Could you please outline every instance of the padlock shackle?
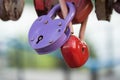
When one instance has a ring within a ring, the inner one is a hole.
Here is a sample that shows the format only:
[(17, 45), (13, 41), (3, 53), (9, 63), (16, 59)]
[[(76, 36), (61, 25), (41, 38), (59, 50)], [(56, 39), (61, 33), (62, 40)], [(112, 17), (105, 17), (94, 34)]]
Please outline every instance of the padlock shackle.
[[(74, 5), (70, 2), (66, 2), (68, 9), (69, 10), (68, 13), (67, 17), (65, 19), (65, 23), (66, 21), (65, 25), (69, 23), (73, 18), (75, 14), (75, 9)], [(56, 12), (57, 11), (60, 9), (60, 4), (57, 4), (57, 5), (53, 7), (51, 11), (49, 12), (47, 16), (50, 17), (52, 17)]]

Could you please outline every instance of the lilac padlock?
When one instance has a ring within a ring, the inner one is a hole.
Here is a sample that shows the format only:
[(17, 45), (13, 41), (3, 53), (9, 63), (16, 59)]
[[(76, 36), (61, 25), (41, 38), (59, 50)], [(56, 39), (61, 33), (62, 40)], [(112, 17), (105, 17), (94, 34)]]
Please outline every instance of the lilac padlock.
[(70, 32), (70, 28), (68, 26), (69, 22), (72, 21), (73, 18), (75, 14), (75, 8), (73, 4), (69, 2), (67, 2), (67, 6), (69, 10), (68, 16), (64, 19), (55, 19), (55, 17), (54, 17), (58, 10), (59, 12), (60, 8), (60, 5), (58, 4), (52, 8), (50, 12), (46, 15), (41, 16), (37, 19), (35, 21), (32, 25), (31, 29), (30, 27), (29, 35), (28, 37), (30, 46), (36, 51), (40, 54), (46, 54), (56, 50), (62, 46), (68, 39), (71, 33)]

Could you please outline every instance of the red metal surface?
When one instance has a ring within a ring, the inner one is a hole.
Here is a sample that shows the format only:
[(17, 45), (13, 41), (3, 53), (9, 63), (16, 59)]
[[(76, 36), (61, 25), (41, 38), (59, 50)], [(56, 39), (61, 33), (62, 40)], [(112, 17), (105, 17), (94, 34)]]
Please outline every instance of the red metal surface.
[(89, 55), (89, 51), (86, 43), (80, 40), (80, 39), (73, 35), (71, 35), (69, 39), (61, 48), (62, 54), (64, 58), (65, 61), (69, 67), (74, 68), (80, 67), (85, 64), (88, 59)]

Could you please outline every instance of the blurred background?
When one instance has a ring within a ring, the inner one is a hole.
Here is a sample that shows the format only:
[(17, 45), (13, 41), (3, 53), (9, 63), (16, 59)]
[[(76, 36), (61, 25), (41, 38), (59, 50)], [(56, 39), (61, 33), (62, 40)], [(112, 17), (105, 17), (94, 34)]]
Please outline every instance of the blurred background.
[[(71, 69), (67, 66), (62, 57), (61, 54), (60, 49), (55, 51), (50, 54), (43, 55), (39, 55), (32, 49), (28, 43), (28, 33), (31, 26), (34, 21), (37, 17), (37, 15), (34, 8), (33, 1), (34, 0), (24, 0), (26, 1), (23, 13), (21, 17), (18, 21), (15, 22), (11, 21), (4, 22), (0, 19), (0, 80), (120, 80), (120, 35), (119, 37), (120, 31), (120, 15), (114, 11), (111, 17), (111, 21), (110, 22), (104, 21), (98, 21), (96, 17), (95, 11), (94, 8), (90, 15), (88, 21), (87, 28), (85, 36), (85, 39), (89, 47), (90, 52), (90, 56), (89, 59), (85, 65), (79, 68), (75, 69)], [(76, 25), (74, 25), (75, 36), (76, 35), (77, 37), (79, 32), (80, 26), (80, 24)]]

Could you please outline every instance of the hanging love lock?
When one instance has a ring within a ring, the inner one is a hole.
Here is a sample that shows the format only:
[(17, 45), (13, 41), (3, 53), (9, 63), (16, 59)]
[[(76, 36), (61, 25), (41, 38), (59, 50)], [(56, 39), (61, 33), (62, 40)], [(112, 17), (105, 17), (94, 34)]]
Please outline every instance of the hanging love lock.
[(103, 20), (110, 21), (111, 16), (113, 9), (113, 4), (114, 0), (95, 0), (95, 10), (98, 20)]
[[(93, 6), (91, 0), (67, 0), (65, 1), (71, 2), (75, 5), (76, 11), (76, 13), (74, 19), (72, 21), (73, 24), (78, 24), (84, 21), (88, 16), (92, 10)], [(61, 15), (60, 14), (60, 16), (61, 16)]]
[(75, 14), (75, 8), (73, 4), (68, 2), (67, 1), (67, 5), (69, 9), (69, 11), (68, 16), (64, 19), (54, 19), (53, 17), (58, 10), (60, 10), (60, 5), (58, 4), (52, 8), (48, 14), (46, 15), (41, 16), (37, 19), (35, 21), (30, 29), (28, 38), (29, 40), (30, 46), (34, 49), (40, 54), (50, 53), (51, 52), (61, 47), (68, 39), (70, 35), (70, 31), (69, 27), (67, 27), (69, 23), (73, 18)]
[[(73, 24), (77, 24), (83, 22), (88, 16), (92, 10), (93, 6), (91, 0), (64, 0), (70, 2), (71, 2), (75, 5), (76, 11), (74, 19), (72, 20)], [(57, 0), (34, 0), (35, 8), (38, 15), (39, 16), (44, 15), (42, 14), (47, 14), (50, 10), (55, 4), (59, 3), (59, 1)], [(61, 13), (60, 12), (59, 16), (62, 17)]]
[(113, 7), (116, 12), (120, 14), (120, 0), (118, 0), (114, 3), (114, 7)]
[(0, 17), (3, 21), (12, 20), (14, 21), (19, 19), (22, 13), (24, 6), (24, 0), (0, 0)]
[(85, 64), (88, 59), (89, 55), (89, 51), (86, 43), (85, 42), (80, 40), (80, 39), (73, 35), (71, 35), (67, 42), (61, 47), (62, 54), (64, 58), (65, 61), (69, 67), (74, 68), (80, 67)]

